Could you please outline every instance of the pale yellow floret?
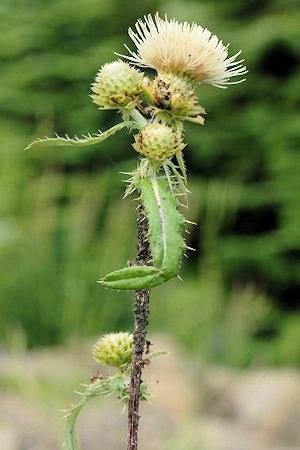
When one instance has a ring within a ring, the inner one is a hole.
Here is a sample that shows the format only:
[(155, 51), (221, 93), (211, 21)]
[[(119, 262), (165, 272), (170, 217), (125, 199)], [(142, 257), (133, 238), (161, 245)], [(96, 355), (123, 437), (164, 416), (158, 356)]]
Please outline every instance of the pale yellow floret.
[(185, 75), (200, 83), (206, 83), (223, 88), (230, 84), (240, 83), (245, 80), (229, 81), (234, 77), (238, 77), (247, 73), (246, 67), (242, 64), (244, 60), (236, 60), (241, 51), (230, 57), (228, 55), (228, 45), (224, 46), (221, 40), (207, 29), (195, 23), (190, 24), (186, 22), (181, 23), (173, 19), (161, 19), (157, 12), (153, 19), (152, 15), (144, 16), (144, 20), (138, 20), (135, 25), (135, 31), (129, 27), (129, 35), (136, 46), (136, 51), (131, 50), (125, 45), (131, 56), (120, 55), (139, 66), (152, 68), (159, 72), (166, 72)]

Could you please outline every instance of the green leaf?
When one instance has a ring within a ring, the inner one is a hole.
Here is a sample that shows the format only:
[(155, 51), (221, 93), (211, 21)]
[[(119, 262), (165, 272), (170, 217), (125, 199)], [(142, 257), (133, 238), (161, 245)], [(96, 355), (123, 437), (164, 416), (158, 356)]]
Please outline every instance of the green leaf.
[(92, 135), (84, 136), (80, 138), (76, 136), (73, 139), (68, 136), (64, 137), (57, 136), (52, 138), (46, 137), (42, 139), (36, 139), (25, 148), (25, 150), (29, 150), (41, 147), (69, 146), (71, 147), (78, 146), (88, 146), (97, 144), (103, 141), (116, 133), (125, 127), (134, 127), (135, 124), (131, 121), (124, 121), (112, 127), (104, 132), (99, 132), (98, 134)]

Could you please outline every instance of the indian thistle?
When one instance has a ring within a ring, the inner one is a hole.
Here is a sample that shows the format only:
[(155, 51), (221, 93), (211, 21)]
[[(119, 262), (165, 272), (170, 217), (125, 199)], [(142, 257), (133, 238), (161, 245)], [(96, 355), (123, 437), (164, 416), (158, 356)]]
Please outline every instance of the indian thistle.
[[(149, 289), (159, 285), (178, 275), (181, 259), (187, 247), (183, 238), (183, 232), (187, 221), (178, 210), (181, 204), (187, 205), (187, 177), (183, 154), (185, 147), (183, 125), (185, 121), (204, 124), (205, 109), (199, 102), (196, 92), (197, 85), (206, 83), (221, 88), (244, 81), (241, 77), (248, 72), (239, 58), (240, 52), (229, 57), (227, 46), (207, 29), (195, 23), (181, 23), (174, 19), (160, 18), (157, 12), (153, 18), (150, 14), (137, 21), (134, 29), (129, 28), (129, 35), (136, 47), (134, 51), (127, 47), (128, 55), (117, 55), (128, 61), (119, 60), (102, 65), (92, 85), (91, 97), (100, 110), (115, 109), (121, 113), (122, 121), (105, 132), (80, 138), (58, 137), (37, 139), (26, 148), (31, 149), (48, 146), (85, 146), (97, 144), (124, 128), (134, 133), (132, 147), (139, 154), (137, 168), (128, 175), (125, 197), (136, 191), (139, 199), (138, 228), (138, 251), (136, 263), (103, 276), (99, 281), (100, 285), (112, 289), (136, 290), (135, 319), (135, 336), (124, 333), (102, 337), (94, 348), (94, 357), (99, 361), (116, 367), (117, 372), (113, 377), (101, 378), (90, 383), (82, 395), (82, 401), (67, 413), (67, 434), (66, 441), (69, 449), (74, 450), (77, 446), (74, 434), (74, 424), (79, 412), (88, 399), (94, 396), (116, 392), (122, 400), (129, 400), (129, 417), (128, 450), (137, 450), (138, 412), (139, 399), (147, 399), (146, 389), (141, 379), (148, 313)], [(142, 72), (143, 67), (155, 69), (155, 76), (151, 79)]]

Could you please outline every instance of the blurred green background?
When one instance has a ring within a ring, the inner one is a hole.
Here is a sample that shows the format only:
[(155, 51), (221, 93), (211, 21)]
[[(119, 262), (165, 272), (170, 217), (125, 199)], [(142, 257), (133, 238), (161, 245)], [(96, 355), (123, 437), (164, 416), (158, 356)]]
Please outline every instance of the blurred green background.
[(187, 217), (199, 225), (190, 229), (189, 244), (198, 249), (182, 267), (183, 284), (177, 279), (153, 290), (150, 333), (165, 331), (197, 358), (209, 362), (241, 367), (256, 365), (300, 365), (300, 267), (299, 147), (300, 143), (300, 11), (298, 2), (291, 0), (207, 1), (63, 0), (1, 0), (0, 75), (0, 336), (1, 346), (10, 349), (20, 345), (30, 348), (64, 343), (75, 337), (86, 337), (104, 332), (132, 328), (131, 295), (103, 290), (95, 281), (104, 273), (122, 266), (135, 255), (135, 204), (129, 199), (121, 201), (124, 185), (118, 172), (135, 168), (136, 156), (131, 147), (132, 138), (122, 132), (94, 149), (50, 149), (24, 153), (24, 148), (34, 137), (67, 133), (71, 135), (104, 130), (119, 121), (116, 112), (99, 112), (89, 97), (90, 85), (100, 65), (115, 59), (114, 52), (124, 52), (123, 43), (130, 44), (126, 29), (145, 13), (159, 11), (181, 20), (196, 21), (216, 33), (225, 43), (231, 42), (230, 50), (232, 54), (241, 48), (249, 71), (246, 82), (225, 90), (203, 85), (199, 89), (200, 102), (208, 112), (205, 126), (187, 125), (186, 130), (187, 148), (185, 152), (190, 179), (190, 206)]

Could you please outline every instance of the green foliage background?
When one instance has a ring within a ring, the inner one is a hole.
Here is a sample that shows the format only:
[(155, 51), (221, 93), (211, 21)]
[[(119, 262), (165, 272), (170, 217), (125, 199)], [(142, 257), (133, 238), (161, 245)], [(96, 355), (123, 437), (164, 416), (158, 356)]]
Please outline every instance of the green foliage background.
[(115, 59), (114, 51), (123, 52), (123, 41), (129, 43), (126, 29), (145, 13), (159, 11), (182, 20), (195, 21), (206, 26), (231, 45), (231, 53), (241, 48), (249, 70), (246, 83), (223, 90), (208, 86), (198, 88), (201, 102), (208, 112), (206, 127), (186, 126), (188, 145), (186, 155), (192, 192), (188, 217), (200, 225), (190, 229), (189, 243), (198, 249), (182, 267), (184, 283), (175, 280), (153, 290), (151, 331), (167, 331), (196, 355), (210, 362), (244, 366), (254, 364), (300, 364), (300, 312), (299, 224), (300, 62), (299, 2), (291, 0), (200, 1), (54, 0), (2, 0), (0, 7), (1, 34), (0, 43), (0, 265), (0, 338), (4, 346), (10, 346), (23, 335), (29, 347), (60, 343), (74, 336), (83, 336), (131, 327), (131, 295), (102, 290), (95, 282), (102, 274), (124, 265), (135, 253), (135, 224), (134, 204), (131, 200), (121, 201), (123, 187), (119, 171), (133, 169), (137, 159), (130, 145), (132, 139), (123, 132), (96, 148), (77, 150), (50, 149), (27, 154), (22, 150), (34, 137), (57, 133), (80, 134), (105, 129), (119, 120), (115, 113), (100, 113), (89, 99), (89, 87), (98, 68), (104, 63)]

